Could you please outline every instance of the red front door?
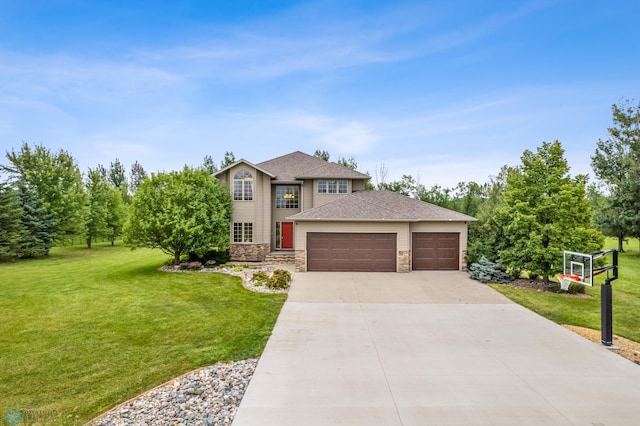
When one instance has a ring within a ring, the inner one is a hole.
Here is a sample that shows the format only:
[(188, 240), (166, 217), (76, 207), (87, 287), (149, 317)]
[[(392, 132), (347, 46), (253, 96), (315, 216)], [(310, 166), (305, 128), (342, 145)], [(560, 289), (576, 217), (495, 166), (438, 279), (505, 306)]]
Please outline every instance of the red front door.
[(281, 249), (293, 249), (293, 222), (282, 222), (281, 229), (282, 234), (281, 245)]

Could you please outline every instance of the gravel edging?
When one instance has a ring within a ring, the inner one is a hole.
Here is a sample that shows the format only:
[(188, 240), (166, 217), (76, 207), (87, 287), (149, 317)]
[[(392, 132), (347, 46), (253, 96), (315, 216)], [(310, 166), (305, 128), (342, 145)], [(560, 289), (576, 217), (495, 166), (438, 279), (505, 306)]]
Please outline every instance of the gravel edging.
[(121, 404), (86, 424), (90, 426), (113, 426), (146, 424), (207, 426), (230, 425), (256, 368), (258, 359), (253, 358), (230, 363), (219, 363), (193, 371), (169, 381)]

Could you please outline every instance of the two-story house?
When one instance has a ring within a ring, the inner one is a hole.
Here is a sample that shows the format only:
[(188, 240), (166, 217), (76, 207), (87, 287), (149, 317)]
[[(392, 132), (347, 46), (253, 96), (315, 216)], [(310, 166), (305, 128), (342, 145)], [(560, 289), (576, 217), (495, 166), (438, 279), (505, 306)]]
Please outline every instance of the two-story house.
[(233, 214), (230, 253), (233, 261), (262, 261), (271, 251), (287, 251), (295, 253), (296, 271), (372, 271), (405, 272), (422, 269), (447, 270), (459, 270), (463, 268), (467, 241), (467, 223), (476, 219), (469, 216), (388, 191), (364, 190), (369, 176), (338, 164), (325, 161), (298, 151), (267, 161), (254, 164), (243, 159), (217, 172), (215, 176), (228, 187), (233, 199)]

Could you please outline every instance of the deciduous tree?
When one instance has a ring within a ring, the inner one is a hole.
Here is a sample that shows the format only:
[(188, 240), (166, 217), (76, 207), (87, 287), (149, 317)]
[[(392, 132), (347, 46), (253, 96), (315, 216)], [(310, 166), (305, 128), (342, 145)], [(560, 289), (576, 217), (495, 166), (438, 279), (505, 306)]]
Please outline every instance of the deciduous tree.
[(63, 241), (76, 235), (83, 235), (87, 211), (87, 199), (81, 174), (75, 160), (70, 153), (61, 149), (55, 154), (41, 144), (32, 148), (24, 142), (19, 152), (12, 150), (6, 154), (10, 164), (1, 166), (2, 170), (8, 172), (14, 181), (20, 180), (30, 189), (34, 190), (44, 207), (51, 215), (55, 223), (54, 229), (57, 241)]
[(603, 242), (603, 237), (599, 232), (591, 228), (591, 211), (589, 203), (585, 196), (586, 175), (579, 175), (573, 178), (569, 175), (569, 168), (560, 142), (550, 143), (544, 142), (535, 153), (528, 150), (521, 157), (522, 163), (517, 173), (512, 173), (507, 179), (507, 188), (504, 194), (504, 205), (497, 215), (497, 220), (502, 228), (508, 246), (499, 253), (499, 262), (517, 275), (521, 271), (527, 271), (535, 277), (539, 276), (548, 281), (550, 275), (562, 270), (563, 250), (591, 252), (601, 249)]
[(152, 174), (151, 178), (144, 181), (134, 197), (130, 216), (124, 231), (125, 242), (133, 247), (143, 247), (158, 248), (173, 257), (175, 264), (179, 263), (181, 255), (192, 252), (200, 256), (213, 249), (226, 250), (229, 246), (229, 237), (232, 203), (230, 193), (222, 186), (206, 171), (186, 168), (181, 172), (176, 172)]
[(636, 106), (627, 100), (621, 105), (612, 105), (613, 119), (613, 126), (608, 128), (609, 138), (598, 141), (596, 151), (592, 158), (592, 167), (597, 178), (605, 185), (604, 192), (604, 203), (600, 204), (596, 212), (596, 223), (599, 229), (606, 235), (616, 237), (618, 241), (618, 249), (622, 252), (623, 242), (626, 237), (632, 236), (636, 237), (640, 236), (640, 103)]

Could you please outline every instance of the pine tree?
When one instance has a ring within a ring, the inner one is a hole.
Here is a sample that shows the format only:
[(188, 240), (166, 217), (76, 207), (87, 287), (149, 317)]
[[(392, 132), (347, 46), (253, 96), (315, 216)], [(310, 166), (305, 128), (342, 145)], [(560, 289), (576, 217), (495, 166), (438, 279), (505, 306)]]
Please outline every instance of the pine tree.
[(20, 217), (22, 212), (17, 191), (9, 185), (0, 183), (0, 260), (4, 261), (17, 258), (21, 250), (21, 241), (26, 232), (21, 222)]
[(44, 207), (41, 201), (34, 190), (29, 188), (22, 182), (18, 182), (18, 191), (22, 210), (21, 217), (22, 224), (26, 232), (23, 236), (21, 243), (21, 250), (19, 256), (27, 258), (38, 256), (44, 256), (48, 255), (55, 239), (55, 222), (52, 216)]

